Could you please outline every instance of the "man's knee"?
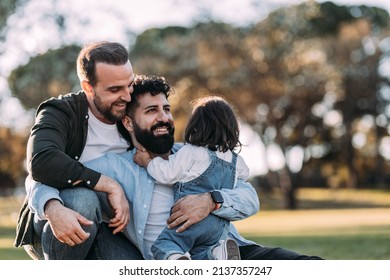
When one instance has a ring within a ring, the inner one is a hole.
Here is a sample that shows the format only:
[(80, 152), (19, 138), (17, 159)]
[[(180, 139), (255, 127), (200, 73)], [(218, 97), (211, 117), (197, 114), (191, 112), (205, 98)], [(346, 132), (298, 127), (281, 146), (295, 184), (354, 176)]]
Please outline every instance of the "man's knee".
[(81, 187), (76, 187), (71, 189), (65, 189), (60, 191), (60, 196), (63, 201), (65, 206), (79, 213), (88, 219), (96, 220), (95, 219), (101, 220), (101, 208), (99, 200), (96, 192), (90, 189)]

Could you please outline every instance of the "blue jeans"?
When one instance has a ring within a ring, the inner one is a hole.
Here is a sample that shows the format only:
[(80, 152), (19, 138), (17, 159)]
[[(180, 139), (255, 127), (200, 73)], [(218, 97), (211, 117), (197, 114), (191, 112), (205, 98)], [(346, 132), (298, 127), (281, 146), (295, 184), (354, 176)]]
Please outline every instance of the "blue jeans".
[(143, 258), (138, 249), (121, 233), (114, 235), (109, 227), (103, 220), (103, 213), (101, 205), (96, 192), (89, 189), (76, 187), (76, 188), (61, 190), (60, 196), (66, 207), (74, 210), (93, 222), (93, 225), (87, 226), (82, 226), (85, 231), (90, 233), (89, 238), (82, 243), (72, 247), (59, 241), (54, 235), (47, 220), (42, 220), (36, 219), (34, 223), (35, 237), (35, 242), (32, 249), (38, 259), (61, 260), (74, 260), (93, 259), (116, 260), (138, 260)]
[[(203, 220), (193, 225), (185, 231), (177, 234), (176, 230), (179, 226), (172, 229), (165, 228), (159, 236), (155, 243), (152, 245), (151, 250), (156, 260), (163, 260), (168, 259), (169, 256), (175, 253), (184, 253), (188, 251), (190, 254), (192, 259), (197, 260), (201, 260), (214, 259), (211, 252), (214, 247), (218, 245), (218, 241), (223, 237), (226, 238), (223, 234), (224, 232), (228, 232), (229, 225), (228, 221), (212, 214), (210, 214)], [(205, 229), (207, 229), (207, 234), (205, 234)]]

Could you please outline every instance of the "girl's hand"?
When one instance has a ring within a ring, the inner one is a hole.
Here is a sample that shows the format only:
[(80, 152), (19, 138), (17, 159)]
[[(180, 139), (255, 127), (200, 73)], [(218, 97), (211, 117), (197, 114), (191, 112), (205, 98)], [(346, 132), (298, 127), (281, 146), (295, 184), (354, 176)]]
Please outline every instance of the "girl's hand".
[(147, 166), (151, 160), (151, 158), (149, 154), (146, 150), (142, 149), (137, 149), (135, 154), (133, 158), (134, 162), (142, 167), (146, 168)]

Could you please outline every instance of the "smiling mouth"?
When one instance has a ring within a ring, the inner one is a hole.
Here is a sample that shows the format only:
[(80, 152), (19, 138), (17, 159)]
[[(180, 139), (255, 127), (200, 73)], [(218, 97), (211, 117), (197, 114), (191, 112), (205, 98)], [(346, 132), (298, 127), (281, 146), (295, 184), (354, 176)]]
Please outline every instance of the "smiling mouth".
[(169, 133), (169, 129), (168, 128), (164, 126), (165, 127), (159, 127), (154, 129), (153, 132), (158, 135), (167, 134)]
[(121, 108), (122, 108), (126, 106), (126, 103), (117, 103), (113, 105)]

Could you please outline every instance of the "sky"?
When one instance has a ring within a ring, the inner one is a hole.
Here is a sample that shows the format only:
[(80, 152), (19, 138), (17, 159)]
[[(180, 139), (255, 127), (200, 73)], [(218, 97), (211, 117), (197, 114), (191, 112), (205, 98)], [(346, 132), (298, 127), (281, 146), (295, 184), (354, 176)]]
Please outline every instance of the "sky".
[[(7, 22), (9, 26), (6, 41), (0, 43), (0, 51), (4, 53), (0, 57), (0, 112), (0, 125), (11, 127), (17, 130), (25, 131), (30, 128), (33, 120), (34, 110), (26, 112), (18, 100), (12, 96), (7, 83), (7, 77), (13, 69), (28, 62), (29, 58), (46, 52), (49, 48), (57, 48), (64, 44), (76, 43), (83, 44), (91, 41), (104, 40), (117, 41), (125, 44), (129, 43), (128, 31), (136, 35), (150, 28), (175, 25), (184, 26), (190, 26), (197, 20), (211, 18), (215, 21), (221, 21), (238, 26), (245, 26), (263, 19), (271, 11), (279, 7), (302, 3), (302, 0), (263, 0), (259, 1), (251, 0), (166, 0), (162, 1), (152, 0), (112, 0), (108, 1), (88, 0), (69, 0), (65, 1), (57, 0), (30, 0), (28, 4), (11, 16)], [(254, 144), (259, 142), (258, 136), (245, 127), (243, 127), (245, 142), (249, 144), (242, 152), (248, 159), (254, 155), (254, 150), (264, 155), (264, 146)], [(359, 5), (376, 6), (386, 9), (390, 12), (390, 0), (336, 0), (332, 2), (341, 5)], [(44, 15), (53, 15), (65, 12), (67, 16), (67, 33), (57, 29), (51, 18)], [(261, 174), (266, 172), (266, 167), (258, 165), (251, 169), (252, 174)]]

